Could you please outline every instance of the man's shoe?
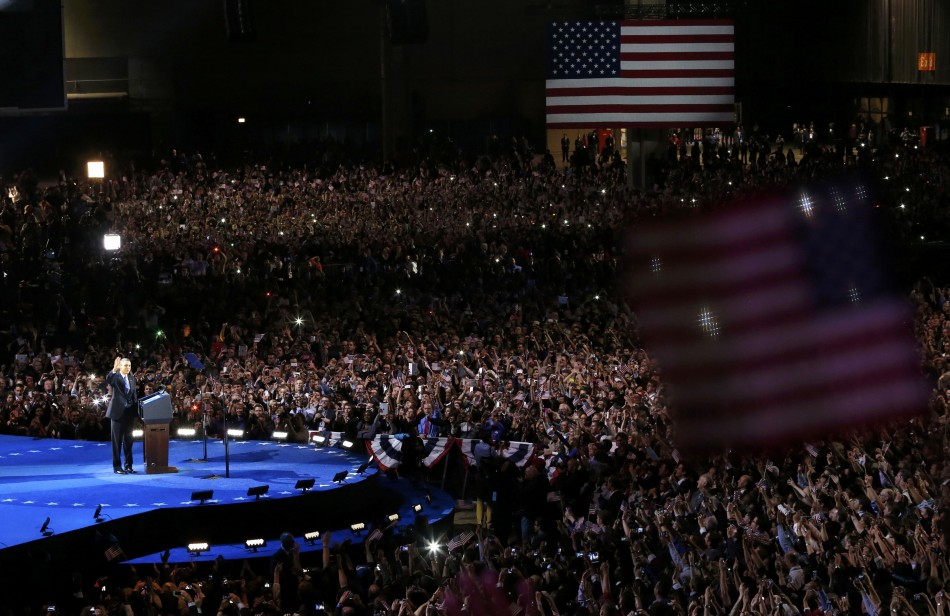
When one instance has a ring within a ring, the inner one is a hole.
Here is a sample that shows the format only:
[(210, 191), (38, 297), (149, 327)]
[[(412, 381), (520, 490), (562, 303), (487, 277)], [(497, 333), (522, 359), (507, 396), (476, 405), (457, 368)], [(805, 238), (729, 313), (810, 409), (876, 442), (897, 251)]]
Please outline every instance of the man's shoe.
[(124, 470), (126, 474), (136, 474), (136, 471), (131, 466), (127, 466)]
[(128, 474), (127, 471), (120, 468), (115, 468), (114, 471), (115, 474), (119, 474), (121, 475)]

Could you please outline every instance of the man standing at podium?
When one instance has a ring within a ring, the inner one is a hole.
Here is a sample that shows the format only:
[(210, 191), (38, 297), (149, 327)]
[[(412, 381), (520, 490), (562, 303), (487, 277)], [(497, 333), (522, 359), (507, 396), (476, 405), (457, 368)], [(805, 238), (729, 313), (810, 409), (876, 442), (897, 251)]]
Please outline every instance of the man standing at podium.
[[(137, 399), (135, 378), (131, 373), (131, 359), (116, 357), (112, 371), (107, 374), (105, 379), (111, 390), (111, 397), (105, 416), (111, 420), (111, 433), (113, 466), (115, 474), (134, 474), (132, 459), (132, 449), (133, 441), (132, 432), (137, 413)], [(124, 451), (125, 467), (122, 466), (120, 456)]]

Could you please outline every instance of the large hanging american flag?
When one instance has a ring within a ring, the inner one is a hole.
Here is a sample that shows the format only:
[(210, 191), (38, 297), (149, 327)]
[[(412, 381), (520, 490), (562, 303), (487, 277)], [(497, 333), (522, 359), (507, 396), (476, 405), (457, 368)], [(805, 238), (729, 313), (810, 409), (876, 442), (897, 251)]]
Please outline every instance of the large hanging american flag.
[(548, 128), (671, 127), (690, 125), (715, 126), (734, 123), (734, 24), (726, 20), (612, 21), (554, 22), (549, 25), (546, 85), (546, 113)]

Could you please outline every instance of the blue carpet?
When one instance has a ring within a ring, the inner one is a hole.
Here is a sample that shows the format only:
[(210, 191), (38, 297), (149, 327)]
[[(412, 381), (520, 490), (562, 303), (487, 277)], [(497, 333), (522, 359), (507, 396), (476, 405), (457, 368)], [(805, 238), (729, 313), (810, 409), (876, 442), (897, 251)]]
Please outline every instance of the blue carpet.
[[(384, 516), (398, 512), (407, 525), (417, 516), (411, 506), (430, 495), (424, 514), (430, 524), (452, 517), (454, 503), (448, 495), (415, 482), (383, 478), (374, 464), (361, 476), (356, 469), (370, 458), (367, 453), (269, 441), (230, 441), (227, 466), (223, 441), (208, 441), (206, 461), (204, 441), (170, 441), (168, 462), (179, 473), (145, 475), (140, 442), (134, 445), (137, 475), (115, 475), (111, 466), (111, 443), (0, 436), (0, 555), (17, 547), (54, 553), (74, 550), (81, 546), (121, 542), (123, 561), (156, 562), (164, 548), (173, 549), (173, 561), (249, 557), (242, 543), (250, 529), (258, 529), (267, 543), (258, 553), (265, 556), (277, 549), (278, 528), (300, 535), (309, 530), (334, 531), (334, 542), (347, 539), (359, 543), (373, 526), (381, 526)], [(211, 537), (215, 543), (210, 551), (196, 558), (181, 549), (187, 540)], [(247, 495), (248, 488), (268, 484), (269, 492), (258, 501)], [(203, 504), (191, 500), (192, 492), (213, 489), (213, 498)], [(306, 495), (294, 487), (298, 480), (314, 478), (314, 488)], [(356, 534), (348, 528), (351, 521), (367, 521), (367, 530)], [(349, 474), (341, 484), (331, 481), (342, 470)], [(321, 549), (319, 541), (304, 546), (307, 551)], [(46, 535), (39, 531), (49, 517)], [(101, 505), (100, 522), (93, 515)]]

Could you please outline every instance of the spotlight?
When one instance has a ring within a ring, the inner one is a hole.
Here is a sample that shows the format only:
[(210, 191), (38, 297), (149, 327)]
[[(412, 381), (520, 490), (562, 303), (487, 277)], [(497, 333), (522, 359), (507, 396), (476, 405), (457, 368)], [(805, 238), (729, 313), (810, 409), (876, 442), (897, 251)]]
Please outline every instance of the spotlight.
[(311, 545), (314, 545), (316, 541), (320, 538), (321, 534), (320, 531), (312, 531), (304, 534), (305, 541)]
[(313, 477), (308, 479), (301, 479), (297, 481), (295, 485), (295, 489), (305, 492), (313, 488), (315, 481)]
[(398, 522), (401, 518), (401, 517), (398, 513), (395, 513), (388, 515), (387, 518), (389, 522)]
[(244, 430), (239, 428), (232, 428), (227, 430), (228, 436), (232, 438), (244, 438)]
[(257, 549), (265, 546), (265, 540), (261, 538), (256, 538), (254, 539), (249, 539), (245, 540), (244, 544), (246, 549), (250, 549), (255, 553), (259, 550)]
[(326, 436), (319, 433), (317, 433), (312, 436), (311, 441), (316, 445), (321, 446), (325, 444), (327, 440)]
[(121, 236), (117, 234), (108, 234), (103, 234), (103, 249), (106, 251), (116, 251), (121, 249)]
[(94, 513), (94, 519), (96, 523), (103, 521), (103, 519), (101, 515), (102, 510), (102, 506), (103, 505), (99, 504), (96, 509)]
[(372, 462), (372, 458), (365, 462), (360, 465), (356, 471), (358, 475), (362, 475), (368, 468)]
[(178, 428), (176, 432), (177, 436), (183, 438), (194, 438), (197, 433), (195, 428)]
[(201, 490), (192, 492), (190, 501), (200, 501), (200, 504), (204, 504), (206, 500), (211, 500), (213, 496), (213, 490), (210, 489), (206, 490)]
[(286, 440), (288, 437), (288, 432), (284, 431), (276, 431), (272, 433), (272, 438), (275, 440)]
[(141, 439), (144, 435), (144, 431), (141, 429), (135, 429), (132, 431), (132, 435), (133, 439)]
[(437, 552), (440, 550), (440, 546), (438, 542), (432, 541), (430, 541), (427, 546), (428, 550), (431, 554), (433, 552)]
[(40, 533), (45, 536), (50, 536), (54, 533), (48, 529), (51, 519), (48, 515), (45, 520), (40, 529)]
[(197, 542), (193, 543), (189, 543), (186, 548), (189, 553), (196, 556), (204, 552), (206, 552), (210, 549), (210, 545), (206, 542)]
[(247, 496), (254, 496), (258, 500), (260, 500), (260, 497), (267, 494), (269, 490), (269, 485), (262, 485), (258, 486), (253, 486), (247, 489)]
[(348, 474), (348, 470), (344, 470), (335, 474), (332, 481), (338, 483), (342, 483), (346, 478)]
[(417, 503), (412, 506), (412, 508), (415, 513), (419, 513), (423, 510), (423, 506), (421, 504)]
[(358, 522), (350, 525), (351, 530), (358, 535), (359, 535), (361, 531), (365, 530), (366, 526), (364, 522)]
[(354, 443), (354, 442), (347, 439), (344, 439), (341, 444), (343, 448), (347, 449), (351, 449), (353, 447)]
[(87, 161), (87, 179), (102, 179), (105, 177), (104, 162), (102, 161)]

